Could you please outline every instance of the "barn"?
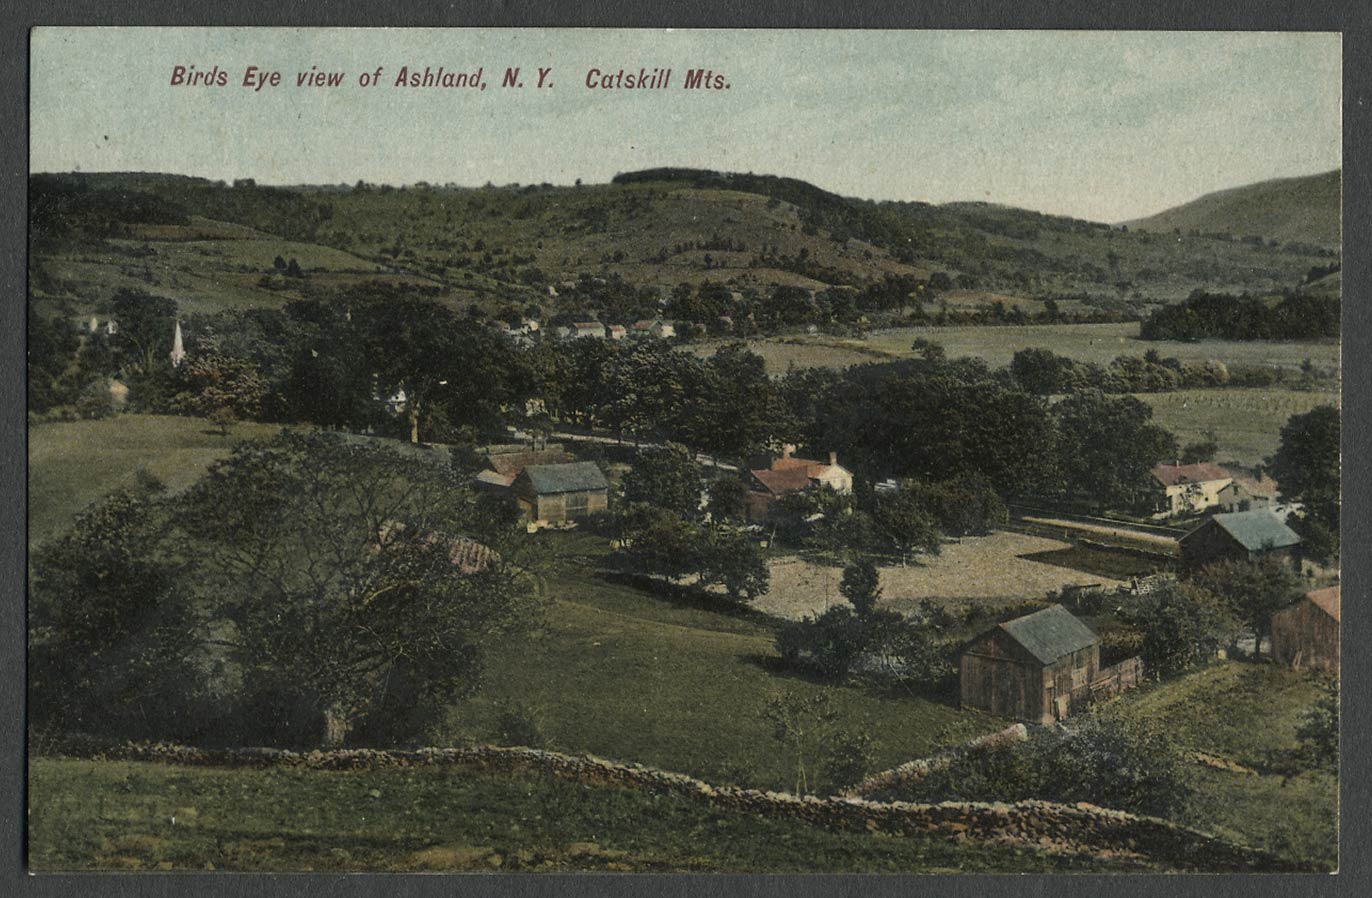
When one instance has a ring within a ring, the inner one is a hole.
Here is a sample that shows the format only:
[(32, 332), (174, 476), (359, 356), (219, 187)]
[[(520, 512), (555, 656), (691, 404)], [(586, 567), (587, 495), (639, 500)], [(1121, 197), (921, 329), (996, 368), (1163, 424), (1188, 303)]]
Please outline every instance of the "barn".
[(599, 467), (593, 462), (532, 465), (523, 468), (515, 479), (510, 489), (522, 514), (534, 525), (559, 525), (578, 520), (597, 512), (605, 511), (608, 506), (608, 484)]
[(1181, 538), (1180, 546), (1183, 559), (1187, 566), (1199, 566), (1222, 560), (1254, 560), (1260, 556), (1271, 555), (1294, 557), (1299, 547), (1300, 537), (1288, 527), (1279, 515), (1267, 509), (1255, 509), (1250, 511), (1217, 514)]
[(1271, 624), (1271, 648), (1275, 660), (1296, 667), (1317, 669), (1338, 675), (1340, 662), (1340, 587), (1336, 585), (1306, 593), (1300, 600), (1273, 614)]
[(961, 706), (983, 709), (997, 715), (1033, 723), (1050, 724), (1086, 707), (1091, 699), (1091, 686), (1100, 673), (1100, 638), (1061, 605), (1053, 605), (1025, 616), (1005, 622), (973, 639), (964, 649), (960, 661)]

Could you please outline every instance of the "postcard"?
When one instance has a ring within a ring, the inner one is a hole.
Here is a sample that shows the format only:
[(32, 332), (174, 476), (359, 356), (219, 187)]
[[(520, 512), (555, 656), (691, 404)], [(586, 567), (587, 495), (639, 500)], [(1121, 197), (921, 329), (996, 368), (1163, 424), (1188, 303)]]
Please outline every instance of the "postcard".
[(1336, 872), (1339, 862), (1342, 36), (1317, 32), (142, 28), (40, 27), (31, 32), (28, 286), (27, 865), (34, 874), (79, 871), (710, 873)]

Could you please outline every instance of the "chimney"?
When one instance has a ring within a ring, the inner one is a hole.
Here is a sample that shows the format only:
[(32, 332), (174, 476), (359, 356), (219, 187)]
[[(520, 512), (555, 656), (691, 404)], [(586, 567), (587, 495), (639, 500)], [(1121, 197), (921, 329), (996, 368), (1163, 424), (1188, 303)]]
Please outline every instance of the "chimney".
[(828, 457), (828, 463), (830, 467), (837, 466), (837, 457), (836, 452), (830, 450)]
[(794, 444), (787, 443), (782, 446), (782, 458), (787, 459), (791, 458), (796, 448)]

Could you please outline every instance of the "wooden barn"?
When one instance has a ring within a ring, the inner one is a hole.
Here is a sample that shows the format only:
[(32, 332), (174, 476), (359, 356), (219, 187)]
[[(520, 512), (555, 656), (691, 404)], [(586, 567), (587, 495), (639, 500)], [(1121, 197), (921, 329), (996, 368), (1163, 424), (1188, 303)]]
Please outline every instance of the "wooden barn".
[(608, 506), (608, 484), (599, 467), (594, 462), (577, 462), (563, 464), (529, 465), (518, 474), (510, 488), (520, 510), (532, 525), (559, 525), (578, 520), (597, 512), (605, 511)]
[(1310, 668), (1338, 674), (1340, 663), (1340, 589), (1338, 585), (1306, 593), (1300, 600), (1274, 613), (1271, 622), (1271, 649), (1275, 660), (1300, 668)]
[(1299, 536), (1289, 528), (1278, 514), (1266, 509), (1256, 509), (1248, 511), (1222, 514), (1217, 514), (1179, 540), (1183, 560), (1187, 566), (1200, 566), (1222, 560), (1254, 560), (1260, 556), (1273, 555), (1285, 557), (1295, 557), (1301, 541)]
[(1001, 624), (973, 639), (965, 648), (960, 659), (961, 705), (986, 710), (996, 715), (1047, 725), (1085, 708), (1091, 700), (1091, 685), (1100, 672), (1100, 638), (1061, 605), (1052, 605), (1044, 609)]

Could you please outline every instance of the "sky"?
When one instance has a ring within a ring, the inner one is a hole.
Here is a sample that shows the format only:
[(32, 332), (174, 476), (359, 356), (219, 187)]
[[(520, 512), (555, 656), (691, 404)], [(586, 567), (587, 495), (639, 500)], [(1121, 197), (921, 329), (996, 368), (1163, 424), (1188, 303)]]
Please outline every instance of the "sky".
[[(261, 183), (540, 183), (605, 182), (618, 173), (661, 165), (788, 175), (850, 197), (937, 202), (981, 200), (1111, 223), (1148, 215), (1216, 190), (1273, 178), (1317, 173), (1341, 167), (1341, 36), (1297, 33), (613, 30), (39, 28), (31, 35), (30, 171), (159, 171), (228, 180), (250, 177)], [(482, 73), (486, 89), (398, 87), (395, 78), (402, 67)], [(666, 90), (590, 89), (584, 83), (591, 68), (609, 73), (671, 68)], [(225, 86), (171, 85), (175, 66), (226, 72)], [(699, 67), (722, 75), (728, 90), (684, 89), (685, 73)], [(337, 88), (298, 87), (295, 76), (313, 67), (345, 76)], [(280, 74), (280, 86), (242, 87), (247, 67)], [(524, 88), (501, 88), (502, 75), (517, 66)], [(364, 87), (359, 77), (381, 68), (380, 80)], [(535, 87), (538, 67), (551, 68), (542, 89)]]

